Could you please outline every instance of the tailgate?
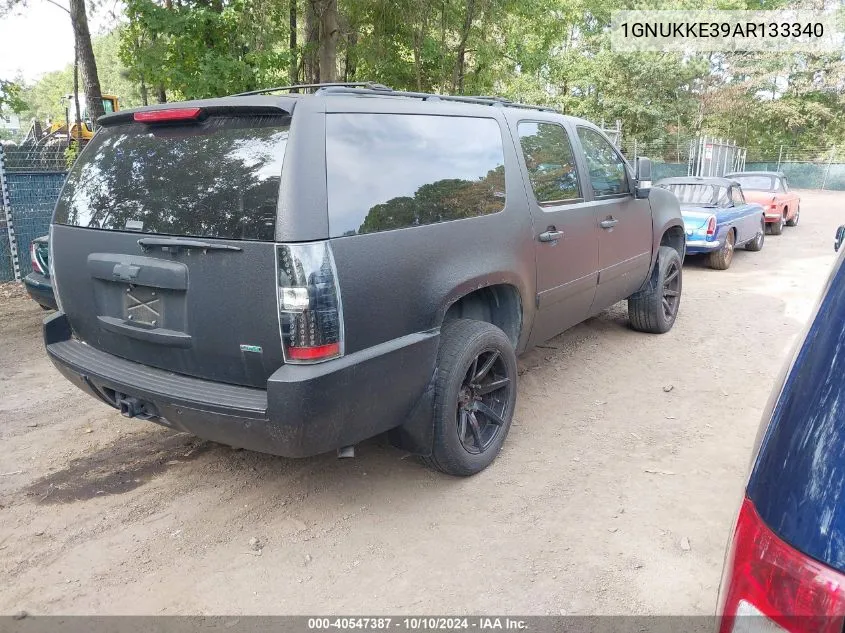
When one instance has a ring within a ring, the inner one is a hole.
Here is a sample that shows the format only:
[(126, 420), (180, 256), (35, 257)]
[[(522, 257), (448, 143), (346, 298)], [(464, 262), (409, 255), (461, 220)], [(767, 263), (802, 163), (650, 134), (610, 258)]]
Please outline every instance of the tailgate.
[(263, 387), (268, 376), (283, 363), (276, 296), (275, 230), (281, 172), (290, 119), (285, 116), (236, 116), (228, 112), (225, 116), (198, 116), (196, 120), (149, 124), (125, 122), (102, 129), (83, 152), (70, 174), (56, 210), (52, 248), (59, 299), (76, 336), (91, 346), (117, 356), (162, 369), (216, 381)]

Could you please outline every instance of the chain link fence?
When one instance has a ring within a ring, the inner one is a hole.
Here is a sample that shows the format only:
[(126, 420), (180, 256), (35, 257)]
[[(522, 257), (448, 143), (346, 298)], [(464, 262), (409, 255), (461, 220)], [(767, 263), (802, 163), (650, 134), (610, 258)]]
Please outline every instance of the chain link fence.
[(67, 168), (64, 148), (43, 148), (39, 151), (32, 147), (18, 147), (10, 145), (0, 145), (0, 182), (2, 209), (0, 213), (0, 281), (20, 280), (32, 271), (28, 250), (33, 239), (48, 233), (51, 215), (65, 178)]
[[(630, 162), (634, 163), (638, 156), (649, 157), (653, 162), (654, 180), (667, 177), (693, 175), (722, 175), (736, 169), (748, 171), (782, 171), (787, 177), (792, 188), (815, 189), (845, 191), (845, 147), (801, 148), (782, 146), (775, 149), (743, 148), (731, 143), (722, 143), (736, 148), (730, 154), (722, 153), (721, 169), (708, 174), (706, 142), (704, 151), (700, 153), (701, 143), (700, 138), (642, 142), (635, 139), (625, 139), (619, 148)], [(720, 164), (714, 148), (709, 161), (713, 164)], [(735, 158), (740, 158), (739, 167)], [(726, 163), (730, 168), (724, 169)]]

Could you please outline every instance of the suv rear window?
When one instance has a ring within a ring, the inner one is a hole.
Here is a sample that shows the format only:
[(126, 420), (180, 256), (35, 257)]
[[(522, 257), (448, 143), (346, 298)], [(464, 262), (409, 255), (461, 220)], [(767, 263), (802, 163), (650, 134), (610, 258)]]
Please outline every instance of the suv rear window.
[(64, 224), (99, 229), (186, 236), (273, 241), (282, 165), (291, 118), (279, 116), (211, 117), (203, 122), (177, 126), (167, 125), (150, 126), (132, 123), (103, 128), (97, 133), (71, 170), (57, 207), (55, 222)]
[(504, 153), (501, 129), (494, 119), (484, 118), (419, 115), (355, 113), (327, 115), (326, 137), (328, 203), (330, 232), (333, 237), (383, 231), (473, 217), (502, 211), (505, 203)]

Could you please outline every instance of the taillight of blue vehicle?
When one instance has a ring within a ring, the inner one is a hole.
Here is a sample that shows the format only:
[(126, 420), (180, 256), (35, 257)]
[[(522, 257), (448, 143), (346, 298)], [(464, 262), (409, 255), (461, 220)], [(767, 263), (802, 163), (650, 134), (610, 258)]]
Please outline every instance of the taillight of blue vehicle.
[(751, 501), (746, 497), (741, 507), (725, 567), (719, 598), (719, 633), (771, 632), (808, 633), (841, 633), (845, 622), (845, 576), (801, 553), (783, 541), (763, 522)]
[(707, 220), (706, 229), (706, 236), (710, 237), (714, 236), (716, 231), (717, 221), (716, 216), (711, 215)]
[(342, 356), (344, 352), (344, 335), (341, 300), (336, 271), (330, 245), (326, 242), (315, 242), (279, 245), (277, 249), (278, 299), (280, 326), (285, 363), (314, 363), (328, 360)]

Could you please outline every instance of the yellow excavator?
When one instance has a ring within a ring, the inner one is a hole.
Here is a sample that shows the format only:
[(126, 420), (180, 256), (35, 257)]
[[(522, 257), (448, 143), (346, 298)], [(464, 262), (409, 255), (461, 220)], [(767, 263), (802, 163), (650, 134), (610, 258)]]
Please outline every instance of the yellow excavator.
[[(66, 120), (53, 123), (48, 130), (46, 134), (63, 134), (70, 140), (77, 140), (84, 144), (94, 136), (93, 123), (88, 113), (87, 105), (84, 97), (80, 94), (79, 101), (81, 112), (77, 119), (75, 101), (72, 94), (64, 97)], [(102, 94), (102, 101), (104, 112), (108, 114), (119, 110), (118, 96)], [(77, 128), (77, 121), (81, 121), (81, 127)], [(71, 122), (71, 128), (67, 129), (67, 124)]]
[[(30, 128), (20, 146), (22, 150), (26, 149), (26, 161), (34, 164), (44, 162), (53, 162), (68, 147), (74, 142), (78, 142), (83, 147), (94, 135), (94, 127), (83, 95), (79, 95), (80, 112), (78, 118), (76, 111), (76, 99), (70, 94), (62, 98), (65, 114), (65, 120), (49, 122), (44, 126), (39, 120), (33, 120)], [(103, 108), (106, 114), (118, 111), (119, 106), (118, 96), (103, 94), (102, 98)]]

